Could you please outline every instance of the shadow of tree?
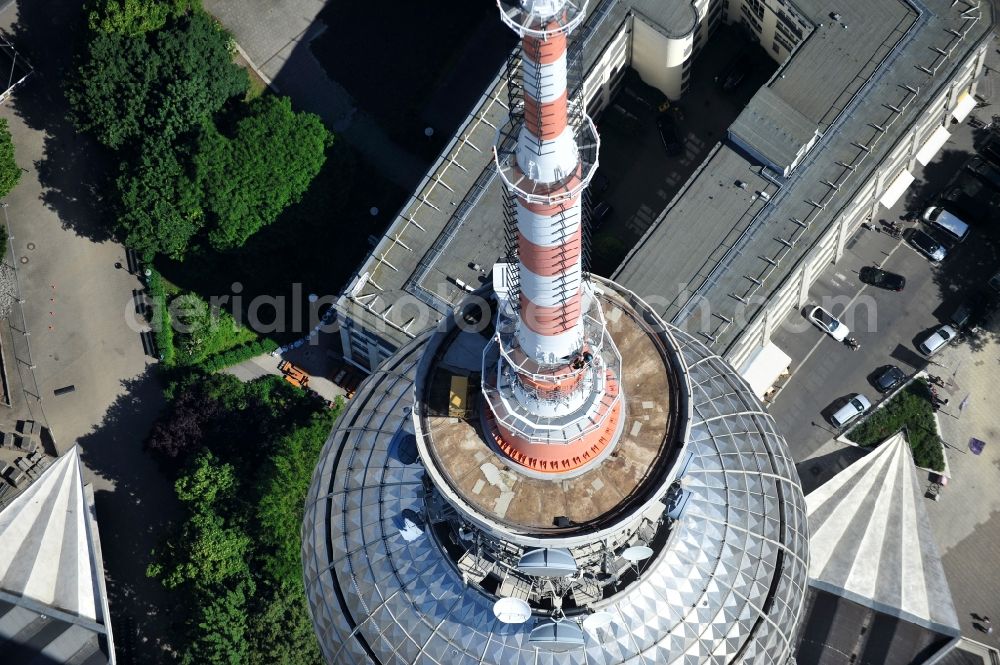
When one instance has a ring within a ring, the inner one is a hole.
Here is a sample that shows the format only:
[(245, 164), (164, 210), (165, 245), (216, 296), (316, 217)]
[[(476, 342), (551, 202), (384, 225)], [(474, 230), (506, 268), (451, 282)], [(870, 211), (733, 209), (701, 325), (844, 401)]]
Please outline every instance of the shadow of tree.
[(44, 132), (43, 157), (34, 164), (41, 184), (43, 203), (57, 213), (64, 227), (97, 242), (108, 240), (111, 236), (107, 222), (107, 215), (99, 214), (103, 205), (101, 192), (106, 190), (109, 161), (106, 151), (88, 136), (77, 133), (69, 117), (69, 107), (63, 91), (64, 82), (71, 80), (74, 57), (84, 38), (82, 3), (61, 3), (47, 4), (20, 2), (17, 6), (17, 19), (7, 37), (35, 68), (32, 77), (12, 97), (10, 104), (14, 111), (31, 128)]
[(169, 634), (184, 620), (184, 608), (157, 581), (147, 578), (145, 573), (152, 549), (160, 544), (172, 520), (179, 512), (171, 483), (143, 448), (146, 434), (164, 406), (162, 390), (154, 368), (150, 366), (144, 374), (122, 382), (123, 391), (92, 431), (78, 440), (83, 462), (94, 477), (95, 501), (104, 556), (112, 621), (120, 663), (149, 663), (170, 662)]
[[(934, 313), (941, 322), (946, 324), (954, 312), (963, 302), (979, 291), (992, 297), (993, 306), (992, 317), (987, 315), (978, 329), (965, 332), (963, 341), (973, 353), (981, 352), (991, 344), (1000, 342), (996, 312), (1000, 296), (986, 287), (986, 281), (1000, 269), (1000, 228), (993, 222), (1000, 214), (1000, 191), (979, 178), (965, 167), (972, 155), (964, 150), (946, 149), (924, 171), (924, 177), (910, 188), (907, 199), (907, 210), (920, 213), (930, 205), (943, 205), (969, 223), (972, 228), (969, 238), (964, 242), (952, 245), (946, 259), (932, 268), (941, 303)], [(1000, 138), (988, 129), (976, 128), (973, 132), (973, 144), (977, 151)]]

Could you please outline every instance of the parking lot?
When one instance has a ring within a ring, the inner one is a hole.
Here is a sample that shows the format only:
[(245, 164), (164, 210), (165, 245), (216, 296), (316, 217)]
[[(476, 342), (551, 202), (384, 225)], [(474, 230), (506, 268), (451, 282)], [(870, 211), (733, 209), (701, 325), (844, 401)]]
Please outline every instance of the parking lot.
[[(916, 345), (941, 324), (948, 323), (957, 309), (975, 292), (986, 290), (985, 281), (1000, 268), (1000, 229), (986, 218), (973, 225), (969, 239), (950, 248), (948, 256), (939, 264), (933, 264), (907, 242), (907, 237), (925, 223), (905, 222), (903, 236), (896, 239), (885, 232), (863, 229), (849, 242), (842, 261), (829, 267), (810, 290), (810, 304), (825, 305), (849, 327), (862, 346), (856, 352), (812, 326), (803, 312), (790, 314), (774, 337), (774, 342), (792, 358), (792, 375), (773, 398), (772, 411), (792, 445), (793, 456), (801, 462), (837, 433), (825, 418), (833, 407), (855, 392), (867, 395), (874, 402), (878, 394), (869, 381), (874, 370), (887, 364), (897, 365), (908, 374), (930, 367), (933, 374), (949, 374), (949, 368), (937, 366), (916, 350)], [(942, 192), (972, 154), (974, 140), (982, 138), (971, 127), (954, 127), (953, 137), (937, 160), (915, 174), (918, 179), (909, 197), (881, 215), (886, 220), (900, 220), (911, 207), (934, 202), (934, 192)], [(905, 277), (907, 286), (900, 293), (863, 284), (858, 275), (863, 266), (877, 266)], [(974, 351), (989, 343), (990, 334), (966, 334), (962, 343)], [(941, 158), (950, 163), (947, 169), (940, 168)], [(987, 188), (982, 195), (993, 195)]]
[[(882, 210), (880, 218), (899, 221), (906, 213), (937, 202), (942, 195), (959, 202), (963, 214), (974, 218), (969, 238), (951, 248), (941, 264), (933, 264), (906, 242), (909, 234), (926, 224), (907, 221), (902, 238), (865, 228), (852, 238), (841, 261), (829, 267), (810, 290), (810, 302), (824, 305), (847, 324), (862, 346), (856, 352), (811, 325), (804, 312), (790, 313), (773, 340), (792, 358), (791, 375), (772, 398), (770, 410), (788, 441), (807, 492), (861, 456), (864, 452), (832, 441), (838, 433), (826, 417), (853, 393), (863, 393), (875, 404), (880, 396), (871, 383), (874, 369), (895, 364), (909, 376), (923, 368), (948, 382), (941, 395), (951, 401), (938, 413), (952, 477), (939, 502), (925, 503), (965, 635), (996, 645), (998, 641), (975, 630), (971, 614), (994, 615), (1000, 612), (1000, 587), (993, 572), (999, 563), (1000, 511), (1000, 438), (1000, 419), (996, 410), (997, 365), (1000, 361), (1000, 314), (993, 304), (976, 331), (964, 330), (960, 338), (929, 359), (915, 348), (936, 327), (949, 322), (961, 305), (977, 292), (992, 294), (985, 282), (1000, 269), (1000, 225), (996, 225), (997, 190), (968, 173), (964, 166), (991, 137), (983, 128), (952, 125), (952, 138), (933, 162), (913, 173), (917, 179), (904, 199), (891, 210)], [(861, 267), (875, 265), (906, 277), (902, 293), (865, 285), (858, 276)], [(986, 451), (978, 457), (967, 450), (970, 435), (987, 441)]]
[(719, 82), (745, 43), (735, 30), (722, 26), (708, 41), (692, 68), (690, 89), (667, 113), (675, 124), (683, 153), (675, 156), (667, 155), (657, 126), (658, 108), (664, 96), (644, 85), (632, 71), (608, 107), (596, 120), (601, 137), (600, 173), (609, 176), (606, 190), (592, 195), (610, 205), (611, 211), (593, 234), (594, 273), (607, 276), (612, 273), (626, 253), (642, 236), (726, 131), (755, 92), (770, 76), (777, 66), (759, 47), (752, 50), (747, 77), (731, 90), (723, 91)]

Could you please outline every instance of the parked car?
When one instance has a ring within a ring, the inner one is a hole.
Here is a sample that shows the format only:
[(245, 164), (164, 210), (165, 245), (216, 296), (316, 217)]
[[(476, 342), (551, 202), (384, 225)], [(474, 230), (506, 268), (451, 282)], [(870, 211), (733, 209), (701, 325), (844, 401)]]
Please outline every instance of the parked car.
[(926, 338), (918, 344), (918, 349), (927, 356), (932, 356), (943, 348), (957, 336), (956, 330), (951, 325), (942, 325), (936, 329)]
[(964, 300), (953, 313), (950, 319), (950, 323), (957, 328), (974, 327), (981, 321), (987, 309), (990, 299), (988, 294), (984, 291), (977, 291)]
[(1000, 272), (998, 272), (989, 279), (988, 282), (989, 286), (996, 291), (1000, 293)]
[(888, 290), (897, 291), (902, 291), (905, 287), (906, 282), (905, 278), (901, 275), (887, 271), (871, 266), (867, 266), (860, 269), (859, 276), (861, 281), (870, 285)]
[(808, 318), (819, 328), (839, 342), (843, 342), (850, 332), (849, 328), (835, 317), (820, 306), (814, 306), (808, 313)]
[(871, 408), (871, 403), (863, 394), (855, 394), (849, 398), (847, 403), (830, 416), (830, 421), (836, 428), (842, 428)]
[(979, 151), (981, 155), (991, 162), (996, 165), (1000, 165), (1000, 142), (995, 141), (991, 141)]
[(995, 189), (1000, 189), (1000, 168), (992, 164), (981, 157), (973, 157), (966, 165), (966, 169), (974, 174), (984, 182)]
[(663, 145), (668, 156), (678, 156), (682, 154), (684, 150), (678, 134), (677, 128), (670, 116), (662, 113), (657, 119), (656, 123)]
[(956, 242), (961, 242), (969, 235), (969, 225), (955, 214), (944, 207), (939, 206), (935, 206), (926, 209), (923, 215), (923, 219), (928, 223), (944, 234), (950, 239)]
[(895, 388), (905, 381), (906, 375), (900, 368), (894, 365), (887, 365), (878, 370), (872, 380), (873, 384), (879, 392), (885, 393)]
[(921, 253), (934, 262), (938, 262), (944, 259), (947, 255), (947, 251), (939, 241), (929, 234), (916, 228), (911, 234), (908, 239), (911, 245)]
[(723, 90), (729, 92), (735, 90), (742, 83), (752, 70), (752, 65), (747, 53), (746, 48), (737, 54), (730, 63), (725, 71), (719, 79), (721, 81)]

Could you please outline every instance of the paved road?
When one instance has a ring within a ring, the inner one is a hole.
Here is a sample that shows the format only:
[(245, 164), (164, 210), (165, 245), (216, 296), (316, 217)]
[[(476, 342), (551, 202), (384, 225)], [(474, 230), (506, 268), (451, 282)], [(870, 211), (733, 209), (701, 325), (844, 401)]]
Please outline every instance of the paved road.
[[(109, 239), (98, 213), (94, 176), (100, 153), (69, 126), (61, 87), (80, 23), (80, 3), (37, 3), (21, 1), (0, 11), (0, 28), (14, 36), (14, 43), (31, 61), (38, 73), (0, 112), (9, 121), (19, 164), (26, 170), (19, 185), (6, 200), (17, 260), (40, 404), (60, 453), (79, 443), (86, 481), (93, 484), (120, 663), (160, 663), (160, 649), (173, 608), (162, 587), (144, 576), (149, 552), (159, 542), (167, 521), (175, 511), (172, 487), (142, 450), (142, 441), (163, 406), (162, 394), (136, 332), (127, 326), (125, 315), (139, 280), (114, 264), (125, 263), (123, 247)], [(53, 389), (73, 384), (76, 392), (56, 397)], [(28, 361), (18, 357), (22, 371)]]

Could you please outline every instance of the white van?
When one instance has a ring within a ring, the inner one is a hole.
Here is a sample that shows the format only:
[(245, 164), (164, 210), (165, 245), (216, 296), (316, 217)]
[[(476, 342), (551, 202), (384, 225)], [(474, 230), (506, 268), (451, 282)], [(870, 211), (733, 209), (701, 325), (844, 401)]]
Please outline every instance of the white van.
[(944, 208), (939, 206), (927, 208), (922, 218), (930, 224), (945, 233), (949, 237), (958, 242), (963, 241), (969, 234), (969, 225), (963, 221), (958, 217)]

